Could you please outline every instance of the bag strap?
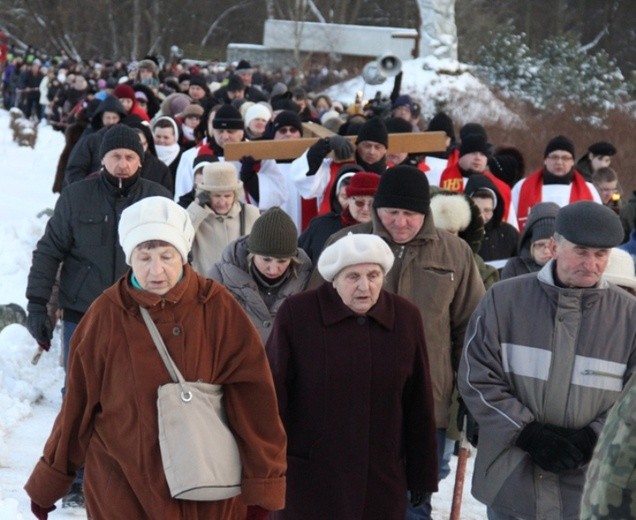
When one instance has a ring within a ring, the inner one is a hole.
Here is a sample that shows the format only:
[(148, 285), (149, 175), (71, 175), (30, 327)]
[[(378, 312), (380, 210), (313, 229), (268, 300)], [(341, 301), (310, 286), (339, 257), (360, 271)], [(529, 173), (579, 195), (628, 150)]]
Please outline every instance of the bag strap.
[(168, 352), (164, 342), (160, 334), (147, 309), (140, 307), (141, 314), (148, 329), (155, 345), (172, 379), (175, 383), (179, 382), (182, 386), (185, 384), (185, 380), (173, 361)]

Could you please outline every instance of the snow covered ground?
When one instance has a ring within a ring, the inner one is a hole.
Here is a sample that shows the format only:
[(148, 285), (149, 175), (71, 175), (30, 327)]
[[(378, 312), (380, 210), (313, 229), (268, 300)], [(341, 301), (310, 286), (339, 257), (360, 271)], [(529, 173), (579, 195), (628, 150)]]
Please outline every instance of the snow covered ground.
[[(22, 325), (10, 325), (0, 332), (0, 520), (32, 519), (29, 500), (22, 488), (39, 457), (61, 403), (61, 390), (64, 374), (59, 362), (60, 349), (59, 330), (55, 334), (51, 351), (42, 355), (38, 365), (30, 364), (37, 345)], [(8, 112), (0, 109), (0, 182), (2, 186), (0, 210), (0, 304), (13, 303), (26, 307), (24, 294), (31, 261), (31, 252), (43, 232), (47, 217), (37, 215), (44, 209), (54, 207), (56, 197), (51, 191), (57, 161), (64, 144), (63, 135), (47, 126), (41, 126), (35, 150), (19, 146), (11, 141)], [(449, 518), (454, 480), (454, 471), (441, 485), (441, 491), (433, 497), (434, 517), (439, 520)], [(486, 518), (485, 507), (471, 497), (469, 492), (473, 458), (468, 464), (461, 519), (477, 520)], [(48, 517), (52, 520), (87, 518), (84, 510), (63, 510), (59, 508)], [(457, 459), (453, 457), (453, 469)]]

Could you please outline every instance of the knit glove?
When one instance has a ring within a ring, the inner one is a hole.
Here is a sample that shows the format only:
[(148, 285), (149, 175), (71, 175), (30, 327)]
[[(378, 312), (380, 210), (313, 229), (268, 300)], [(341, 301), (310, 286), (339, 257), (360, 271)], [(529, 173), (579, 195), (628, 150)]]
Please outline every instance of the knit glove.
[(558, 473), (577, 468), (584, 464), (584, 454), (562, 434), (563, 428), (532, 422), (523, 429), (516, 441), (516, 445), (528, 453), (535, 464), (547, 471)]
[(27, 309), (28, 313), (26, 325), (29, 332), (42, 348), (47, 351), (49, 350), (54, 328), (48, 314), (46, 304), (30, 301), (27, 303)]
[(200, 191), (196, 196), (196, 200), (198, 204), (202, 207), (211, 207), (211, 197), (209, 192), (205, 191)]
[(56, 509), (56, 506), (54, 505), (48, 508), (44, 508), (35, 503), (36, 502), (31, 501), (31, 510), (34, 516), (39, 520), (47, 520), (49, 513)]
[(409, 502), (412, 507), (417, 507), (421, 505), (430, 498), (432, 494), (430, 492), (426, 493), (427, 492), (413, 491), (409, 491), (410, 497)]
[(473, 447), (477, 447), (479, 432), (479, 426), (477, 422), (469, 411), (464, 402), (461, 398), (458, 400), (459, 406), (457, 414), (457, 427), (460, 432), (464, 430), (464, 421), (466, 428), (465, 435), (467, 440)]
[(339, 161), (343, 161), (351, 157), (354, 151), (354, 148), (350, 141), (345, 137), (338, 135), (333, 135), (328, 138), (329, 142), (330, 148), (334, 153), (335, 159)]
[(257, 173), (260, 169), (260, 161), (255, 160), (253, 156), (246, 155), (242, 157), (240, 160), (241, 165), (240, 178), (243, 183), (245, 190), (256, 203), (260, 200), (259, 181)]
[(321, 165), (323, 160), (331, 150), (328, 138), (321, 138), (308, 149), (307, 154), (307, 160), (309, 169), (306, 175), (310, 176), (315, 174)]
[(246, 520), (267, 520), (269, 515), (269, 511), (257, 505), (251, 505), (247, 507), (247, 511)]

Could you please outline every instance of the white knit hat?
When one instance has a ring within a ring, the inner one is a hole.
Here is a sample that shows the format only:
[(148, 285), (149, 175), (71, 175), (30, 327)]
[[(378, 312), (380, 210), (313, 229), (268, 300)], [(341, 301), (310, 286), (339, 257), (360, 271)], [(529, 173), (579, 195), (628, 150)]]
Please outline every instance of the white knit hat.
[(120, 243), (126, 257), (126, 263), (131, 266), (131, 258), (133, 250), (141, 243), (151, 240), (161, 240), (173, 245), (180, 253), (185, 265), (194, 237), (194, 229), (187, 211), (169, 198), (156, 196), (145, 198), (126, 208), (122, 213), (118, 229)]
[(636, 280), (634, 260), (628, 252), (617, 248), (612, 248), (610, 252), (609, 260), (606, 268), (603, 274), (603, 279), (614, 284), (632, 288), (636, 288)]
[(272, 114), (268, 107), (260, 103), (256, 103), (248, 108), (246, 112), (244, 118), (246, 128), (251, 122), (254, 119), (260, 118), (266, 121), (270, 121)]
[(391, 268), (394, 261), (394, 255), (385, 241), (378, 236), (369, 234), (357, 234), (349, 233), (324, 249), (319, 258), (317, 267), (320, 274), (327, 281), (332, 281), (343, 268), (353, 265), (368, 263), (379, 264), (385, 275)]

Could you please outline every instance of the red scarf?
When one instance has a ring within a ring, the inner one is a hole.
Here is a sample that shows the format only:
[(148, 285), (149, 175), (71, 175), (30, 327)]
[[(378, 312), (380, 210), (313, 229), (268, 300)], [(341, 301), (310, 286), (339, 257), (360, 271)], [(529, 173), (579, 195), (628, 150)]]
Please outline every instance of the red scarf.
[[(536, 204), (542, 201), (543, 175), (543, 168), (527, 177), (521, 187), (519, 197), (517, 212), (519, 231), (522, 232), (529, 215), (530, 209)], [(580, 200), (594, 200), (593, 196), (583, 176), (575, 170), (571, 184), (569, 204)]]

